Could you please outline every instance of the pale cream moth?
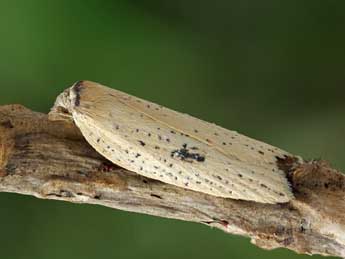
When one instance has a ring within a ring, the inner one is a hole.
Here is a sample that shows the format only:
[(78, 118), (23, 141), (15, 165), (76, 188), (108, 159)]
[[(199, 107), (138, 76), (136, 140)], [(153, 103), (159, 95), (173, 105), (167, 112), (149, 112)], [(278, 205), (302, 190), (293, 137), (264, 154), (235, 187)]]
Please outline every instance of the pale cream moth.
[(70, 116), (81, 131), (86, 140), (101, 154), (115, 164), (144, 176), (181, 187), (216, 196), (235, 199), (248, 200), (265, 203), (273, 203), (288, 202), (293, 197), (286, 174), (278, 164), (281, 159), (290, 157), (294, 158), (294, 162), (299, 163), (301, 159), (275, 147), (218, 126), (156, 104), (90, 81), (79, 81), (59, 95), (50, 114), (58, 113), (62, 116)]

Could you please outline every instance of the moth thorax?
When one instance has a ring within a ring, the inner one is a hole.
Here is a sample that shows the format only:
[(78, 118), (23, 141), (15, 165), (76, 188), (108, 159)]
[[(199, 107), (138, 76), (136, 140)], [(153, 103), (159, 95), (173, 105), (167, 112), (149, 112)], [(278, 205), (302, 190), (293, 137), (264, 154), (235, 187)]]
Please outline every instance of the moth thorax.
[(69, 95), (70, 101), (70, 105), (73, 107), (78, 107), (80, 104), (80, 96), (83, 86), (83, 81), (77, 81), (70, 89)]

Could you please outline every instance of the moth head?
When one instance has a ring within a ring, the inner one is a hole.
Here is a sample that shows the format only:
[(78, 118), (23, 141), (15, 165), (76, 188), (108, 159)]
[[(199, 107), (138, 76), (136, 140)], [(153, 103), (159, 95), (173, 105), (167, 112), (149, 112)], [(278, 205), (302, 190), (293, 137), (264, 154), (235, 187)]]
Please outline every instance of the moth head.
[(73, 120), (72, 117), (73, 110), (80, 105), (80, 94), (84, 86), (85, 82), (86, 81), (78, 81), (59, 95), (56, 100), (54, 105), (49, 113), (49, 119), (54, 120), (66, 120), (70, 121)]

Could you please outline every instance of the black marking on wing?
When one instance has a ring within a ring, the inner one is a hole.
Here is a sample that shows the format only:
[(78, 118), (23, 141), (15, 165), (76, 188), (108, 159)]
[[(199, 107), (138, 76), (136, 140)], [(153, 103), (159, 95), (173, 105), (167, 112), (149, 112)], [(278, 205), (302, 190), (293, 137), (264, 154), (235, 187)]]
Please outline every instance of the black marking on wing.
[(193, 162), (193, 160), (197, 161), (198, 162), (204, 162), (205, 160), (205, 156), (201, 155), (198, 153), (192, 153), (188, 150), (195, 150), (199, 149), (195, 147), (187, 148), (187, 144), (183, 144), (181, 148), (177, 150), (173, 150), (171, 153), (171, 157), (176, 157), (181, 159), (182, 161)]

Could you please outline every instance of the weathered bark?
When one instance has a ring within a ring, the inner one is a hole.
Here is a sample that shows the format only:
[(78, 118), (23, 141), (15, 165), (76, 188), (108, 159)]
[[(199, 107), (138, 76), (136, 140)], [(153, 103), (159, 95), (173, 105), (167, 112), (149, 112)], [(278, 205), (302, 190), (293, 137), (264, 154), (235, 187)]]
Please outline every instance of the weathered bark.
[(143, 177), (134, 173), (115, 166), (99, 155), (83, 138), (76, 127), (72, 123), (47, 120), (47, 115), (31, 111), (19, 105), (0, 106), (0, 191), (33, 195), (39, 198), (61, 200), (79, 203), (99, 204), (113, 208), (171, 218), (202, 223), (222, 229), (226, 232), (249, 236), (254, 244), (265, 249), (284, 247), (300, 253), (329, 255), (345, 257), (345, 177), (322, 161), (312, 161), (299, 166), (291, 175), (290, 179), (296, 199), (288, 203), (272, 205), (252, 202), (220, 198), (188, 190)]

